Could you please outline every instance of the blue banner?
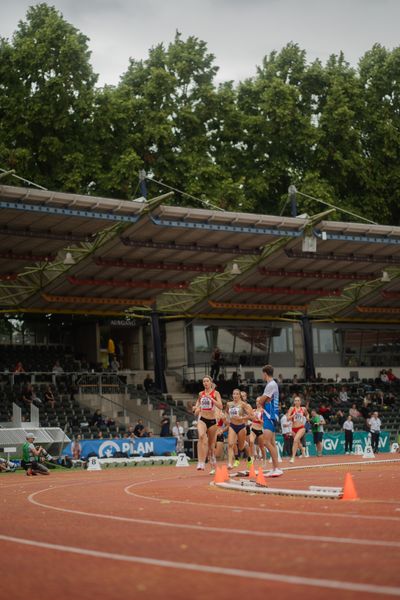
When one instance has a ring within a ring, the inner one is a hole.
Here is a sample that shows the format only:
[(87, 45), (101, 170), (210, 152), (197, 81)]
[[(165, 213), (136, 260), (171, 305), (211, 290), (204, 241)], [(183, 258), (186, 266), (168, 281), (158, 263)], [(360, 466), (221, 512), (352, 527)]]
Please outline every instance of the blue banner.
[[(176, 437), (149, 437), (147, 438), (137, 438), (133, 440), (128, 438), (118, 439), (84, 440), (80, 441), (81, 449), (81, 457), (85, 459), (89, 454), (94, 453), (100, 458), (110, 458), (117, 452), (121, 452), (130, 456), (137, 455), (152, 454), (156, 456), (163, 456), (166, 452), (170, 454), (176, 452)], [(65, 447), (63, 454), (72, 457), (71, 443)]]

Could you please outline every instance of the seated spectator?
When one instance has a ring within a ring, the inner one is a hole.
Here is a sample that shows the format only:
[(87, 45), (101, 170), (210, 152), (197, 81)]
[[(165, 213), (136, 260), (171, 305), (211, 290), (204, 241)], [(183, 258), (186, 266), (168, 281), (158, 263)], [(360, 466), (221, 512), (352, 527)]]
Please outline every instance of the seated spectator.
[(50, 385), (46, 387), (44, 394), (44, 401), (47, 405), (48, 403), (52, 409), (54, 409), (56, 401), (52, 390), (50, 386)]
[(110, 363), (110, 367), (111, 371), (115, 372), (119, 371), (120, 367), (119, 361), (117, 359), (115, 354)]
[(326, 406), (325, 402), (322, 402), (318, 410), (318, 414), (319, 414), (324, 417), (325, 421), (329, 421), (329, 420), (331, 416), (331, 411), (330, 407)]
[(105, 424), (104, 423), (103, 417), (102, 417), (100, 409), (96, 409), (91, 419), (91, 425), (94, 426), (100, 427)]
[(71, 445), (71, 449), (72, 457), (73, 460), (80, 460), (81, 457), (82, 447), (80, 443), (81, 441), (81, 435), (77, 435)]
[(163, 413), (161, 424), (160, 437), (166, 437), (170, 436), (170, 420), (166, 413)]
[(292, 381), (293, 384), (297, 384), (298, 382), (298, 378), (297, 374), (294, 374)]
[(149, 373), (146, 376), (146, 377), (143, 382), (143, 385), (147, 393), (148, 393), (152, 390), (154, 386), (154, 382)]
[(138, 437), (144, 437), (143, 433), (144, 433), (145, 428), (143, 424), (143, 420), (142, 419), (138, 419), (137, 423), (133, 431), (135, 436)]
[(103, 439), (103, 432), (100, 430), (96, 435), (96, 439)]
[(348, 402), (348, 395), (347, 390), (345, 386), (342, 386), (339, 396), (340, 402), (344, 403)]
[(28, 383), (23, 390), (22, 393), (21, 399), (24, 404), (29, 406), (33, 403), (37, 405), (43, 404), (42, 403), (41, 399), (37, 396), (36, 392), (32, 385), (33, 384)]
[(105, 424), (107, 427), (111, 427), (115, 426), (115, 420), (113, 418), (109, 417), (105, 417), (104, 420)]
[(384, 393), (382, 390), (378, 390), (374, 398), (375, 402), (375, 404), (380, 405), (378, 406), (383, 407), (385, 402), (384, 399)]
[(283, 382), (283, 376), (282, 374), (278, 374), (277, 381), (278, 384), (282, 384)]
[(338, 410), (335, 415), (335, 419), (336, 421), (340, 426), (342, 428), (344, 423), (346, 420), (346, 416), (345, 416), (343, 411), (342, 410)]
[(380, 379), (382, 383), (388, 383), (389, 381), (389, 379), (387, 373), (385, 369), (382, 369), (380, 373)]
[(387, 370), (387, 376), (389, 383), (391, 383), (397, 380), (397, 378), (393, 373), (391, 368)]
[(354, 403), (353, 402), (352, 406), (349, 411), (349, 415), (353, 418), (351, 419), (356, 419), (361, 417), (361, 414), (357, 408), (356, 404)]
[(339, 374), (336, 374), (335, 377), (335, 383), (339, 383), (343, 380), (342, 379)]
[(16, 365), (13, 372), (16, 374), (24, 373), (26, 372), (23, 366), (22, 362), (18, 361), (16, 364)]
[(52, 372), (56, 374), (59, 374), (64, 373), (64, 369), (63, 368), (60, 364), (59, 360), (56, 360), (55, 363), (52, 368)]

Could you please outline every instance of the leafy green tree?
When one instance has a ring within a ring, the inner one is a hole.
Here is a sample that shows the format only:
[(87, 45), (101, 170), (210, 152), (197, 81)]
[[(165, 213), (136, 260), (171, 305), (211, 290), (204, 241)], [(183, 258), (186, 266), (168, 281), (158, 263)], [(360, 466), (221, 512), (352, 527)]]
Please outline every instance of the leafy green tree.
[(21, 21), (11, 41), (0, 39), (0, 110), (1, 136), (0, 157), (1, 163), (15, 169), (26, 177), (52, 189), (81, 190), (87, 178), (85, 159), (87, 152), (87, 125), (90, 121), (93, 105), (94, 86), (97, 78), (90, 65), (87, 38), (61, 16), (55, 8), (43, 3), (30, 8), (25, 21)]

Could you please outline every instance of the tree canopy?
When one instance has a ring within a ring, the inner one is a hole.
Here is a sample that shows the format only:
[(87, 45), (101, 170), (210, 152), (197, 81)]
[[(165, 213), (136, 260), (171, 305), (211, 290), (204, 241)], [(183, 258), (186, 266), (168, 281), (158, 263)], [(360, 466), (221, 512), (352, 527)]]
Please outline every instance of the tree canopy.
[[(304, 50), (292, 42), (262, 58), (255, 76), (240, 82), (216, 83), (218, 68), (205, 42), (193, 36), (183, 39), (179, 31), (168, 45), (160, 44), (150, 49), (146, 60), (130, 59), (118, 85), (99, 88), (91, 65), (87, 37), (64, 19), (56, 9), (44, 3), (30, 8), (10, 40), (0, 38), (0, 168), (9, 169), (50, 189), (133, 199), (137, 193), (139, 169), (144, 169), (155, 179), (224, 209), (288, 215), (287, 190), (291, 183), (311, 198), (300, 197), (300, 212), (320, 212), (321, 206), (311, 197), (316, 197), (380, 223), (400, 224), (400, 48), (389, 50), (377, 44), (363, 56), (356, 67), (349, 66), (342, 54), (331, 56), (325, 64), (317, 60), (309, 64)], [(173, 202), (194, 203), (186, 195), (178, 195)], [(154, 183), (150, 185), (150, 195), (158, 193), (163, 189)]]

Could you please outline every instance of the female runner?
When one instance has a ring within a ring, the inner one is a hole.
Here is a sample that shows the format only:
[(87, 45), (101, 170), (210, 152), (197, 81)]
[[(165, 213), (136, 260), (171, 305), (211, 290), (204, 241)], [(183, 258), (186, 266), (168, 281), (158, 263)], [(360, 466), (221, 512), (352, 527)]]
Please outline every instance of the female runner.
[(254, 415), (253, 411), (250, 405), (242, 400), (240, 390), (235, 388), (232, 393), (232, 401), (227, 403), (226, 410), (229, 421), (228, 440), (228, 469), (232, 469), (235, 455), (234, 450), (236, 443), (237, 445), (239, 454), (245, 448), (248, 455), (248, 465), (252, 465), (252, 460), (249, 451), (248, 445), (246, 445), (246, 425), (248, 418), (252, 419)]
[(215, 413), (216, 408), (221, 410), (223, 405), (219, 392), (216, 389), (210, 376), (203, 377), (203, 384), (204, 390), (200, 393), (193, 412), (200, 417), (197, 424), (198, 432), (198, 459), (197, 470), (205, 470), (205, 461), (208, 453), (211, 467), (213, 470), (215, 467), (215, 446), (217, 431), (217, 423)]
[(292, 431), (294, 438), (293, 442), (292, 455), (290, 462), (293, 463), (298, 449), (301, 443), (300, 441), (305, 433), (305, 424), (308, 417), (308, 413), (307, 409), (301, 406), (301, 398), (296, 395), (293, 401), (293, 406), (289, 410), (287, 414), (288, 420), (292, 422)]
[(254, 411), (254, 416), (252, 420), (251, 428), (250, 441), (250, 456), (254, 457), (254, 445), (256, 441), (260, 450), (264, 466), (266, 462), (266, 451), (264, 443), (263, 432), (264, 432), (263, 425), (263, 408), (260, 402), (257, 398), (256, 401), (256, 408)]

